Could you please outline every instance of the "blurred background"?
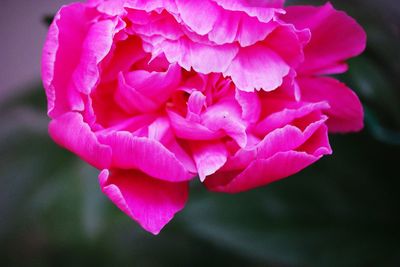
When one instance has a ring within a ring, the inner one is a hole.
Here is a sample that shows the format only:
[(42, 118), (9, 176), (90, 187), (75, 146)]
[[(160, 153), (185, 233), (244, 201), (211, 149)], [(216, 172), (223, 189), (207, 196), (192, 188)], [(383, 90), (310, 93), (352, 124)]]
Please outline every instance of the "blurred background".
[[(235, 195), (209, 193), (197, 182), (192, 184), (190, 199), (185, 209), (157, 236), (145, 232), (119, 210), (100, 193), (96, 171), (70, 153), (54, 144), (47, 134), (46, 102), (40, 79), (40, 59), (47, 28), (44, 17), (53, 15), (60, 6), (70, 1), (64, 0), (2, 0), (0, 63), (0, 266), (216, 266), (269, 266), (273, 267), (330, 266), (400, 266), (400, 207), (400, 4), (399, 0), (331, 0), (335, 7), (346, 11), (360, 22), (368, 33), (368, 48), (364, 54), (350, 62), (350, 72), (338, 77), (354, 89), (362, 100), (366, 114), (366, 126), (362, 133), (330, 136), (334, 154), (296, 175), (256, 190)], [(285, 1), (289, 4), (322, 4), (324, 1)]]

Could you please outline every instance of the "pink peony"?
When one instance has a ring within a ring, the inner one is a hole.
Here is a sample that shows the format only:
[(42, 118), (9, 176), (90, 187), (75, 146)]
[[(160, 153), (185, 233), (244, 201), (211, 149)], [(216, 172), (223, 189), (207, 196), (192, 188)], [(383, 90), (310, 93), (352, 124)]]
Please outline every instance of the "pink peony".
[(363, 111), (357, 96), (343, 84), (324, 75), (344, 72), (347, 68), (345, 60), (362, 52), (365, 46), (365, 34), (360, 26), (343, 12), (338, 12), (329, 4), (322, 7), (297, 7), (283, 8), (283, 0), (202, 0), (113, 0), (90, 0), (85, 3), (76, 3), (65, 6), (58, 12), (50, 28), (43, 53), (43, 81), (48, 101), (48, 113), (52, 120), (49, 126), (50, 135), (60, 145), (70, 150), (95, 167), (102, 170), (99, 176), (101, 189), (118, 207), (148, 231), (157, 234), (185, 204), (188, 196), (188, 182), (197, 176), (210, 190), (233, 193), (261, 186), (296, 173), (331, 152), (327, 130), (334, 132), (358, 131), (363, 127)]

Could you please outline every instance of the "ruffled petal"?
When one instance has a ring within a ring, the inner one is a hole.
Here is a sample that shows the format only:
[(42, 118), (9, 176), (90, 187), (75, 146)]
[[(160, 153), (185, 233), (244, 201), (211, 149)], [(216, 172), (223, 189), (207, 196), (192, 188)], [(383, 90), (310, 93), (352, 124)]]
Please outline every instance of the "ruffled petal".
[(193, 31), (200, 35), (204, 35), (210, 32), (213, 28), (222, 10), (216, 5), (212, 2), (208, 0), (199, 1), (195, 0), (175, 0), (178, 8), (179, 14), (185, 24)]
[(272, 91), (281, 85), (284, 77), (289, 73), (290, 68), (281, 57), (269, 48), (262, 44), (258, 44), (250, 47), (242, 48), (232, 62), (228, 69), (224, 73), (225, 76), (230, 76), (238, 89), (248, 92), (252, 92), (256, 90)]
[(84, 122), (81, 114), (76, 112), (68, 112), (52, 120), (49, 125), (49, 132), (54, 141), (60, 145), (75, 153), (90, 164), (97, 168), (108, 168), (111, 163), (112, 152), (110, 147), (99, 142), (87, 123)]
[[(319, 114), (318, 119), (313, 120), (303, 130), (294, 125), (287, 125), (281, 128), (275, 130), (266, 135), (261, 141), (256, 141), (255, 144), (249, 146), (236, 152), (234, 156), (230, 157), (227, 163), (224, 167), (224, 170), (238, 170), (246, 168), (253, 160), (264, 158), (268, 158), (277, 153), (295, 150), (307, 143), (319, 128), (323, 127), (324, 124), (327, 119), (326, 116), (320, 116)], [(305, 116), (304, 120), (307, 121), (307, 117)], [(325, 147), (325, 144), (321, 145)]]
[(363, 127), (363, 118), (364, 114), (362, 105), (356, 94), (344, 84), (332, 78), (326, 77), (318, 77), (312, 78), (300, 77), (298, 81), (302, 94), (303, 101), (327, 101), (331, 107), (325, 112), (329, 117), (327, 123), (330, 132), (352, 132), (361, 130)]
[[(213, 191), (231, 193), (236, 193), (252, 189), (261, 186), (266, 185), (270, 183), (287, 177), (296, 173), (315, 162), (320, 158), (303, 152), (293, 151), (289, 151), (285, 152), (280, 152), (269, 158), (265, 159), (259, 159), (254, 161), (242, 172), (237, 172), (233, 179), (226, 184), (218, 184), (211, 182), (207, 183), (208, 181), (212, 181), (212, 176), (206, 180), (206, 184), (207, 188)], [(220, 172), (219, 175), (227, 175), (223, 172)]]
[(183, 37), (178, 40), (164, 40), (161, 45), (156, 45), (153, 53), (158, 54), (157, 49), (164, 53), (169, 62), (173, 63), (177, 62), (182, 67), (188, 71), (192, 68), (197, 72), (208, 74), (212, 72), (223, 72), (228, 68), (238, 51), (238, 47), (233, 44), (217, 45), (197, 43), (192, 41), (186, 37)]
[(248, 15), (252, 17), (256, 17), (260, 22), (270, 22), (274, 17), (278, 13), (284, 13), (284, 10), (282, 8), (285, 0), (234, 0), (236, 1), (228, 0), (211, 0), (215, 2), (226, 10), (235, 11), (239, 11), (244, 12)]
[(255, 133), (261, 136), (263, 136), (269, 132), (278, 128), (284, 127), (286, 125), (292, 122), (293, 120), (304, 117), (309, 114), (316, 111), (324, 110), (329, 108), (329, 104), (320, 99), (321, 102), (309, 103), (303, 103), (299, 102), (298, 105), (294, 105), (291, 103), (286, 107), (278, 111), (272, 113), (265, 117), (263, 120), (259, 121), (254, 129)]
[(176, 183), (171, 183), (152, 178), (138, 171), (113, 171), (103, 170), (99, 176), (99, 180), (100, 186), (103, 192), (113, 203), (130, 217), (137, 222), (146, 230), (156, 235), (173, 217), (177, 212), (183, 209), (188, 197), (188, 182)]

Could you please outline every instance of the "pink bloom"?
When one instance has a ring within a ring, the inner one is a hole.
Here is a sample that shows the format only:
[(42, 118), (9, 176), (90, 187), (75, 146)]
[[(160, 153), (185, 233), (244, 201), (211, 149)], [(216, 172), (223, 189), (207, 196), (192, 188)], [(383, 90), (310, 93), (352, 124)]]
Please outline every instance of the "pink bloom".
[(52, 120), (49, 126), (50, 135), (57, 143), (74, 152), (90, 164), (102, 170), (99, 177), (101, 189), (118, 207), (148, 231), (157, 234), (185, 204), (188, 196), (188, 182), (196, 176), (211, 190), (234, 193), (264, 185), (296, 173), (331, 152), (328, 137), (328, 130), (336, 132), (356, 131), (362, 128), (362, 108), (356, 95), (344, 85), (332, 78), (320, 76), (346, 71), (345, 60), (360, 53), (365, 47), (365, 34), (355, 21), (328, 5), (321, 7), (292, 7), (285, 10), (281, 0), (260, 1), (254, 0), (229, 1), (225, 0), (157, 0), (153, 1), (131, 0), (90, 0), (86, 3), (77, 3), (65, 6), (58, 12), (50, 28), (43, 55), (43, 80), (48, 100), (48, 113)]

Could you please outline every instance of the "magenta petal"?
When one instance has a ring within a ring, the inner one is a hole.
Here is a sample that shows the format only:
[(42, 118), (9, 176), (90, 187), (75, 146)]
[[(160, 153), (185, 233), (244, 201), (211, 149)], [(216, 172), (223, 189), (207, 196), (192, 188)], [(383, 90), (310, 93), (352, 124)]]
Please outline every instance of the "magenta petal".
[(99, 176), (99, 183), (104, 194), (118, 207), (129, 216), (136, 221), (146, 230), (156, 235), (173, 217), (177, 212), (183, 209), (188, 197), (188, 182), (176, 183), (171, 183), (154, 179), (140, 172), (126, 171), (112, 171), (110, 176), (109, 170), (103, 170)]
[[(308, 154), (304, 152), (292, 151), (285, 152), (280, 152), (267, 159), (259, 159), (254, 161), (243, 171), (226, 184), (218, 185), (207, 184), (207, 179), (206, 184), (210, 190), (219, 192), (236, 193), (257, 187), (262, 186), (294, 174), (298, 172), (318, 160), (320, 157)], [(220, 175), (224, 175), (223, 171)]]
[(79, 155), (82, 158), (90, 164), (100, 169), (109, 167), (111, 163), (111, 156), (112, 152), (110, 147), (99, 142), (87, 123), (84, 122), (81, 113), (69, 112), (51, 121), (49, 125), (49, 132), (54, 141), (60, 145)]
[[(329, 108), (328, 102), (304, 103), (299, 102), (299, 106), (290, 107), (289, 105), (283, 109), (279, 111), (273, 113), (269, 115), (257, 124), (254, 130), (257, 134), (262, 136), (273, 130), (284, 126), (290, 123), (294, 120), (303, 117), (316, 111), (323, 110)], [(321, 102), (326, 99), (320, 99)], [(289, 104), (293, 105), (292, 103)]]
[(308, 101), (327, 101), (331, 107), (325, 112), (329, 117), (327, 124), (330, 132), (352, 132), (361, 130), (363, 127), (363, 108), (356, 94), (344, 84), (332, 78), (326, 77), (317, 77), (313, 78), (299, 78), (298, 82), (301, 89), (303, 100)]
[(217, 46), (198, 43), (192, 41), (187, 38), (182, 38), (176, 41), (170, 40), (165, 40), (162, 44), (160, 48), (165, 54), (169, 62), (177, 62), (180, 66), (189, 71), (191, 67), (197, 72), (208, 74), (212, 72), (223, 72), (228, 68), (238, 51), (238, 47), (233, 44), (228, 44)]
[(253, 123), (257, 122), (260, 116), (261, 112), (261, 103), (259, 98), (257, 94), (255, 93), (246, 92), (239, 90), (235, 89), (235, 98), (241, 107), (242, 111), (242, 119), (251, 123)]
[(283, 7), (284, 1), (285, 0), (233, 0), (235, 1), (229, 0), (211, 0), (217, 3), (226, 10), (235, 11), (240, 11), (245, 13), (251, 17), (255, 17), (261, 22), (269, 22), (274, 17), (275, 13), (281, 13), (285, 11), (278, 9)]
[(272, 91), (281, 85), (284, 77), (288, 74), (290, 69), (283, 59), (268, 47), (258, 44), (250, 47), (242, 48), (229, 67), (224, 73), (225, 76), (230, 76), (238, 89), (248, 92), (252, 92), (256, 90)]
[[(223, 168), (227, 170), (237, 170), (245, 168), (253, 161), (257, 159), (265, 159), (270, 157), (277, 153), (295, 150), (300, 150), (298, 149), (310, 141), (309, 139), (322, 127), (326, 131), (323, 125), (327, 118), (324, 116), (317, 121), (310, 123), (302, 132), (298, 127), (291, 125), (287, 125), (281, 128), (279, 128), (267, 134), (262, 140), (257, 142), (251, 146), (243, 149), (238, 150), (234, 156), (230, 157), (227, 163)], [(316, 140), (322, 142), (316, 144), (322, 147), (329, 147), (324, 140), (324, 136)], [(311, 148), (306, 151), (312, 154)]]
[(177, 7), (179, 11), (179, 14), (185, 24), (192, 30), (200, 35), (204, 35), (210, 32), (213, 28), (215, 23), (219, 17), (220, 9), (216, 4), (208, 0), (204, 0), (200, 1), (196, 0), (176, 0)]
[(345, 13), (334, 9), (329, 3), (321, 7), (303, 6), (295, 6), (286, 8), (287, 12), (283, 19), (288, 22), (293, 24), (299, 29), (310, 28), (312, 36), (310, 43), (306, 46), (304, 51), (305, 55), (305, 60), (299, 72), (309, 74), (320, 73), (331, 74), (341, 72), (346, 69), (341, 64), (341, 68), (336, 67), (344, 61), (359, 54), (365, 49), (366, 41), (366, 34), (360, 25), (352, 18)]
[(80, 60), (75, 69), (72, 76), (76, 90), (77, 90), (85, 94), (89, 94), (99, 81), (99, 64), (106, 56), (110, 51), (113, 44), (113, 37), (117, 23), (117, 20), (103, 20), (95, 23), (89, 28), (83, 41)]
[(188, 108), (187, 115), (187, 119), (190, 121), (196, 122), (200, 122), (200, 117), (199, 115), (205, 105), (206, 100), (206, 96), (204, 96), (201, 92), (197, 91), (193, 91), (190, 95), (190, 96), (187, 103)]
[(223, 143), (219, 142), (210, 142), (204, 143), (206, 142), (200, 143), (198, 142), (191, 145), (193, 154), (193, 157), (195, 161), (200, 179), (203, 183), (207, 176), (213, 174), (223, 166), (227, 160), (228, 152), (226, 148)]
[(203, 125), (209, 129), (215, 132), (222, 130), (229, 136), (236, 141), (237, 144), (241, 147), (245, 147), (247, 143), (246, 122), (241, 119), (241, 111), (239, 106), (236, 101), (230, 100), (226, 100), (215, 104), (207, 109), (201, 116)]
[(199, 123), (194, 121), (190, 121), (184, 118), (178, 114), (172, 111), (167, 111), (170, 120), (171, 126), (173, 130), (175, 135), (180, 138), (191, 140), (210, 140), (218, 138), (223, 136), (223, 131), (214, 131), (209, 129), (203, 125)]
[(152, 177), (172, 182), (177, 182), (190, 180), (194, 175), (187, 171), (182, 162), (179, 161), (173, 153), (166, 148), (158, 141), (143, 137), (135, 137), (130, 132), (120, 131), (119, 132), (107, 133), (98, 137), (101, 143), (109, 145), (112, 149), (113, 152), (112, 165), (115, 168), (130, 169), (135, 168), (140, 170)]
[[(87, 17), (85, 13), (86, 8), (82, 3), (77, 3), (62, 7), (56, 15), (53, 22), (49, 30), (43, 51), (42, 62), (42, 78), (48, 101), (48, 113), (51, 118), (55, 117), (65, 112), (73, 110), (83, 110), (83, 102), (78, 92), (73, 87), (71, 90), (70, 82), (74, 69), (78, 63), (81, 49), (79, 46), (83, 41), (85, 37), (83, 29), (87, 29), (86, 21), (92, 19)], [(59, 72), (62, 68), (62, 73)]]

